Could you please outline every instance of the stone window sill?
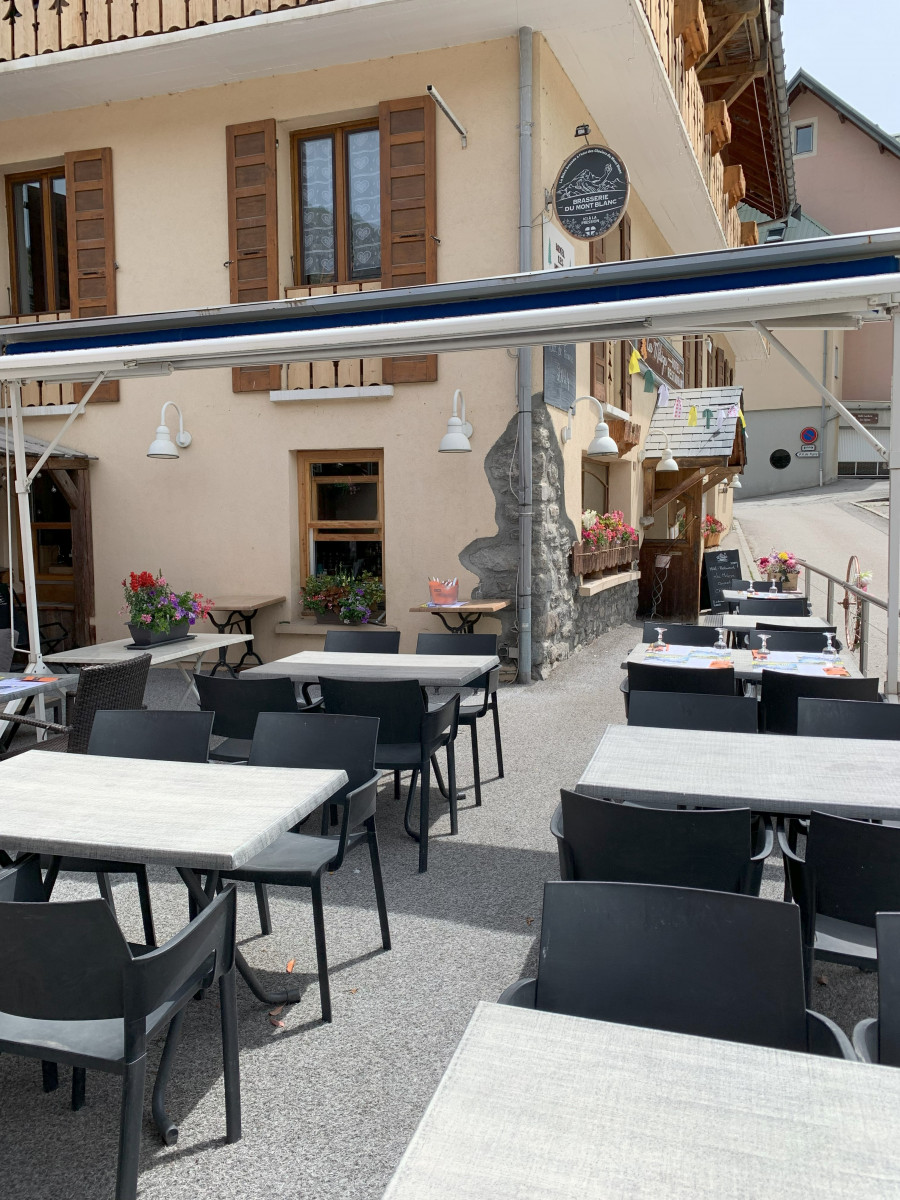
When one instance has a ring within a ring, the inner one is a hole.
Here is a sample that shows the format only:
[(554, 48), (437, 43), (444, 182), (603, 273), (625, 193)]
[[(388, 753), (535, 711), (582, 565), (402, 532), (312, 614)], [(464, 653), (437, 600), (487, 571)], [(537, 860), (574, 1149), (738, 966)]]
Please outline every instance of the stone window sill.
[(630, 570), (619, 574), (586, 581), (579, 587), (578, 592), (579, 597), (588, 597), (596, 595), (606, 590), (636, 581), (640, 579), (640, 570)]
[(389, 625), (359, 625), (323, 624), (316, 622), (314, 618), (301, 618), (296, 620), (279, 622), (275, 624), (274, 629), (275, 634), (324, 636), (329, 629), (335, 630), (350, 629), (356, 632), (364, 632), (384, 630), (396, 630), (397, 627)]

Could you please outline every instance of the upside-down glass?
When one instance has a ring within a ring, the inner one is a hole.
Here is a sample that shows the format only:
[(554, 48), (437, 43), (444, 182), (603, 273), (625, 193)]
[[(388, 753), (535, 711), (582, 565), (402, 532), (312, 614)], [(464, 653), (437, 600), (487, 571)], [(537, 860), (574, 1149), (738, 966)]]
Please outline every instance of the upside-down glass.
[(665, 633), (667, 627), (656, 627), (657, 636), (657, 640), (653, 645), (653, 649), (661, 650), (665, 649), (666, 644), (663, 636)]
[(728, 646), (725, 637), (724, 627), (720, 626), (718, 632), (718, 637), (712, 648), (719, 654), (726, 653), (728, 650)]
[(769, 634), (759, 633), (760, 643), (760, 647), (757, 653), (757, 657), (761, 659), (767, 659), (769, 654), (768, 647)]
[(833, 634), (830, 632), (823, 633), (826, 643), (825, 647), (822, 652), (823, 657), (830, 659), (834, 659), (837, 658), (837, 651), (833, 645)]
[(778, 591), (774, 577), (773, 577), (770, 584), (769, 593), (778, 595)]

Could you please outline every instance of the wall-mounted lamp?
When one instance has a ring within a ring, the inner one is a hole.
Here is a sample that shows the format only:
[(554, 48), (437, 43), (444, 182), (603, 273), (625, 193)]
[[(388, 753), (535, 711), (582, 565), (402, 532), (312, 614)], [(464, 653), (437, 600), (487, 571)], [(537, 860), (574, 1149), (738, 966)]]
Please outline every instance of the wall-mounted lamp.
[(583, 137), (587, 139), (591, 132), (591, 128), (589, 124), (584, 123), (577, 125), (574, 136), (576, 137)]
[[(156, 431), (156, 435), (147, 452), (147, 457), (158, 459), (179, 459), (179, 447), (183, 449), (189, 446), (192, 441), (191, 435), (184, 430), (182, 415), (179, 406), (170, 400), (163, 405), (161, 412), (160, 423)], [(166, 409), (171, 406), (178, 413), (179, 421), (179, 430), (173, 443), (165, 418)]]
[(665, 443), (660, 460), (656, 468), (657, 473), (668, 472), (675, 472), (679, 470), (678, 464), (674, 459), (669, 445), (668, 434), (662, 433)]
[(569, 408), (567, 426), (562, 432), (562, 440), (565, 444), (571, 439), (573, 432), (572, 423), (576, 405), (583, 400), (591, 401), (599, 407), (600, 419), (595, 429), (594, 436), (586, 451), (588, 457), (609, 458), (617, 458), (619, 454), (619, 449), (615, 441), (611, 438), (608, 425), (604, 419), (604, 412), (602, 403), (592, 395), (578, 396)]
[(471, 446), (469, 440), (473, 433), (473, 427), (466, 419), (464, 398), (460, 389), (456, 389), (453, 398), (452, 414), (448, 421), (447, 431), (440, 443), (439, 452), (444, 453), (454, 453), (471, 452)]

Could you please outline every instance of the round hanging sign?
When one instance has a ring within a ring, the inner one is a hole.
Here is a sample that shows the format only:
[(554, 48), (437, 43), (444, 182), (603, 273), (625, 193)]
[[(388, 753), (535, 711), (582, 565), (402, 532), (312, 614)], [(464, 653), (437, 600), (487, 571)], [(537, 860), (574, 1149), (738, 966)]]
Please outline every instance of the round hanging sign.
[(800, 439), (803, 444), (808, 445), (814, 444), (818, 438), (818, 430), (814, 427), (804, 427), (800, 434)]
[(626, 210), (630, 191), (627, 169), (621, 159), (609, 148), (598, 146), (586, 146), (572, 154), (561, 167), (553, 188), (553, 203), (559, 222), (568, 233), (581, 240), (592, 240), (609, 232), (619, 223)]

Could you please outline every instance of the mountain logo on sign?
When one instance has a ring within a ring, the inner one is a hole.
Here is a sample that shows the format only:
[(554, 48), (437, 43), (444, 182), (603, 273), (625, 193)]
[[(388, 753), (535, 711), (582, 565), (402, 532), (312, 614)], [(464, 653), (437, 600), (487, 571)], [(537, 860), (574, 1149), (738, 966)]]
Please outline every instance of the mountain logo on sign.
[(593, 195), (599, 192), (610, 191), (621, 185), (614, 180), (609, 180), (613, 170), (612, 165), (607, 165), (602, 178), (588, 169), (584, 169), (563, 187), (557, 191), (557, 199), (572, 199), (578, 196), (584, 196)]

